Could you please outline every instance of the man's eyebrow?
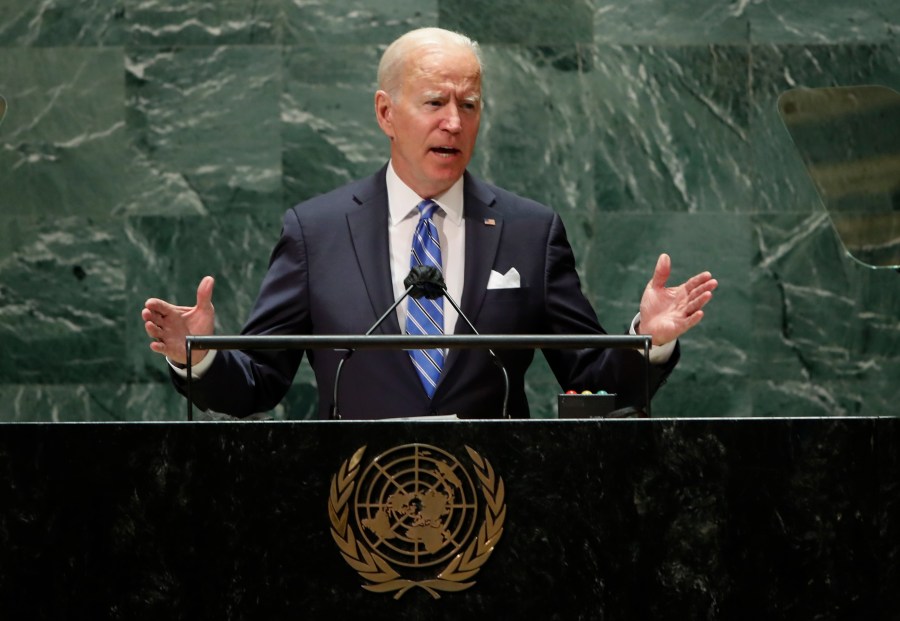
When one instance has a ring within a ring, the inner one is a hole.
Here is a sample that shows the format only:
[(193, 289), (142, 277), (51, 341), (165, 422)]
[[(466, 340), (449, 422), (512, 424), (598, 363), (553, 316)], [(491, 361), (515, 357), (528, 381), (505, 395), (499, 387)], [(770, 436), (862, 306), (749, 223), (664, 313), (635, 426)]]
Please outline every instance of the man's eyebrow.
[[(440, 91), (436, 90), (434, 91), (426, 91), (421, 94), (422, 101), (441, 100), (446, 100), (449, 96), (446, 91)], [(474, 104), (477, 104), (481, 102), (482, 98), (480, 93), (472, 93), (474, 94), (467, 95), (461, 98), (461, 101)]]

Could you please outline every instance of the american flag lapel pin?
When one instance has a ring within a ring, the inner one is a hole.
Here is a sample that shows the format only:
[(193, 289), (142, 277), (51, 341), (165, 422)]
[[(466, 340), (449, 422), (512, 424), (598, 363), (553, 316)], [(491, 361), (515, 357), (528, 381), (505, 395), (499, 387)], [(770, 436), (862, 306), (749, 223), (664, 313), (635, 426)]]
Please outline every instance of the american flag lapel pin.
[(496, 223), (495, 219), (491, 218), (485, 218), (483, 223), (487, 226), (494, 226), (497, 224)]

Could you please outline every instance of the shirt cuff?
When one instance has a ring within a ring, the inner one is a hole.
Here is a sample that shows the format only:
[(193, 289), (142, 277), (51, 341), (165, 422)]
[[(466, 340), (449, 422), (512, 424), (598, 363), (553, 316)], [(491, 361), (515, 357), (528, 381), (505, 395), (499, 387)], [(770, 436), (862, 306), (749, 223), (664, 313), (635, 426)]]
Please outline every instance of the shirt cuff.
[[(651, 364), (664, 364), (669, 360), (676, 347), (677, 339), (663, 345), (651, 345), (649, 353), (649, 360)], [(629, 332), (632, 335), (637, 335), (636, 327), (640, 322), (640, 312), (634, 318), (631, 324)], [(643, 355), (643, 350), (640, 351)]]
[[(206, 356), (199, 362), (191, 366), (192, 374), (192, 379), (200, 379), (206, 372), (210, 368), (217, 353), (217, 350), (210, 350)], [(166, 360), (173, 371), (181, 378), (187, 379), (187, 370), (186, 366), (180, 365), (175, 363), (167, 357)]]

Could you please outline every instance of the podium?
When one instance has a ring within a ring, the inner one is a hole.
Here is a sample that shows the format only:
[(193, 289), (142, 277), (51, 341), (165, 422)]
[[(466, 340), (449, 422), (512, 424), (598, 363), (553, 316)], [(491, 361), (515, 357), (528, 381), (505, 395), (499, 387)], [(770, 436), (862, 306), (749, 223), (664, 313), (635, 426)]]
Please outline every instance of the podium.
[[(892, 619), (900, 608), (900, 493), (900, 419), (671, 419), (420, 422), (257, 422), (0, 424), (0, 608), (7, 619), (563, 619)], [(466, 476), (480, 495), (472, 529), (452, 527), (449, 516), (438, 519), (455, 544), (481, 564), (464, 578), (448, 557), (429, 567), (410, 568), (390, 555), (391, 535), (365, 519), (398, 522), (428, 512), (408, 498), (380, 516), (386, 498), (395, 498), (411, 459), (442, 476), (418, 489), (420, 501), (430, 491), (461, 507)], [(338, 542), (354, 532), (359, 556), (366, 545), (412, 586), (373, 592), (364, 571), (365, 559), (352, 566)], [(433, 570), (471, 586), (425, 588)], [(480, 529), (498, 536), (490, 553), (477, 549)]]

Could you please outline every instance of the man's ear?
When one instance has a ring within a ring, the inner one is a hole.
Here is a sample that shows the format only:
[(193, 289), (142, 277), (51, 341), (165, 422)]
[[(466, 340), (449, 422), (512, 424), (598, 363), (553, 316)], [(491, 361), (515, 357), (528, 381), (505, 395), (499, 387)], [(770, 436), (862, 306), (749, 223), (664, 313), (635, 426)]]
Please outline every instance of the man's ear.
[(394, 133), (392, 121), (393, 102), (389, 94), (382, 90), (378, 90), (375, 95), (375, 107), (376, 119), (383, 132), (391, 139), (394, 137)]

